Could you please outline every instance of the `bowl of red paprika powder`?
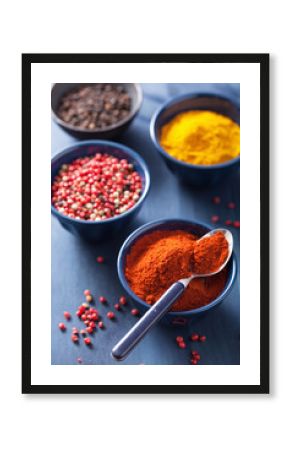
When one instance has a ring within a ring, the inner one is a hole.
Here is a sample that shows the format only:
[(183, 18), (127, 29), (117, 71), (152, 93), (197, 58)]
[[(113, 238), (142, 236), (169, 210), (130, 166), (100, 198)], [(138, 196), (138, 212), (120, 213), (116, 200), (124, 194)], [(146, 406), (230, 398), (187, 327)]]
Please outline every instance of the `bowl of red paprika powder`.
[[(135, 303), (140, 313), (145, 313), (171, 284), (181, 278), (188, 277), (188, 273), (184, 272), (184, 264), (188, 263), (195, 240), (214, 229), (206, 224), (180, 219), (166, 219), (151, 222), (140, 227), (129, 236), (123, 244), (119, 252), (117, 264), (118, 274), (122, 286)], [(186, 325), (221, 304), (229, 294), (233, 286), (237, 273), (237, 262), (234, 251), (224, 271), (211, 277), (194, 279), (190, 284), (187, 289), (176, 302), (168, 313), (162, 318), (161, 323), (169, 325)]]
[(148, 168), (144, 160), (134, 151), (122, 144), (110, 141), (96, 140), (75, 142), (54, 157), (51, 162), (51, 180), (52, 184), (51, 201), (51, 212), (64, 228), (75, 235), (90, 241), (95, 241), (113, 237), (116, 232), (125, 226), (138, 213), (144, 202), (148, 193), (150, 185), (150, 176)]

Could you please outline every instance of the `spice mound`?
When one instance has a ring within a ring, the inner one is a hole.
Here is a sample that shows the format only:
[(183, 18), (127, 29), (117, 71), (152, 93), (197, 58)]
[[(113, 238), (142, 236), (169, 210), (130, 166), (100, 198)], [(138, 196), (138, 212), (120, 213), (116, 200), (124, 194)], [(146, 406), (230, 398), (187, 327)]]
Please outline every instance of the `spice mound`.
[[(194, 272), (200, 268), (205, 269), (201, 262), (203, 248), (198, 245), (198, 237), (188, 232), (180, 230), (158, 230), (143, 236), (134, 243), (128, 254), (126, 259), (125, 276), (132, 290), (137, 296), (145, 301), (150, 305), (156, 302), (167, 289), (175, 282), (179, 279), (188, 277)], [(198, 308), (208, 304), (214, 300), (222, 291), (226, 283), (227, 277), (227, 270), (225, 267), (219, 274), (204, 278), (197, 278), (192, 280), (184, 292), (171, 308), (172, 311), (184, 311)], [(209, 273), (211, 269), (219, 261), (214, 261), (215, 253), (212, 261), (210, 261), (205, 273)], [(197, 255), (194, 254), (197, 247)]]
[(228, 256), (228, 243), (223, 233), (221, 232), (217, 232), (211, 236), (207, 237), (203, 239), (199, 239), (195, 244), (193, 259), (194, 261), (194, 273), (200, 274), (204, 274), (213, 273), (219, 270), (219, 269), (225, 262)]
[(122, 85), (100, 83), (92, 85), (82, 85), (78, 88), (70, 91), (61, 98), (57, 113), (60, 119), (67, 123), (87, 130), (102, 129), (120, 122), (128, 116), (131, 110), (131, 98)]
[(52, 186), (52, 205), (61, 213), (75, 219), (79, 219), (91, 221), (99, 221), (111, 218), (127, 211), (137, 203), (140, 197), (142, 190), (142, 181), (138, 172), (134, 170), (134, 166), (125, 159), (119, 159), (108, 154), (97, 153), (92, 157), (83, 157), (75, 160), (69, 164), (64, 164), (53, 181)]
[(227, 117), (211, 111), (203, 111), (195, 110), (181, 113), (176, 116), (161, 128), (160, 144), (166, 152), (175, 158), (191, 164), (200, 165), (211, 165), (223, 163), (236, 157), (240, 154), (240, 128), (234, 121)]

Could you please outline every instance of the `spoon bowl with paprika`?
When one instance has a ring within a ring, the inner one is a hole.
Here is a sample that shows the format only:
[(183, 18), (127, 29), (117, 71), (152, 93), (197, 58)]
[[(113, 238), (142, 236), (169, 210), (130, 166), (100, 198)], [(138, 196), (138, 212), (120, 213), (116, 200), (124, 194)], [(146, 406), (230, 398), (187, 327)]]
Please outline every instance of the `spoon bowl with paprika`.
[[(192, 243), (192, 252), (189, 259), (186, 259), (186, 264), (189, 264), (188, 270), (192, 273), (185, 278), (181, 278), (172, 284), (140, 319), (114, 347), (112, 350), (112, 356), (117, 360), (123, 360), (143, 338), (147, 333), (167, 312), (184, 292), (192, 281), (196, 278), (203, 278), (215, 276), (220, 273), (226, 266), (232, 256), (233, 246), (233, 237), (231, 232), (226, 229), (214, 229)], [(151, 258), (151, 264), (154, 259)], [(161, 272), (164, 272), (164, 267)]]

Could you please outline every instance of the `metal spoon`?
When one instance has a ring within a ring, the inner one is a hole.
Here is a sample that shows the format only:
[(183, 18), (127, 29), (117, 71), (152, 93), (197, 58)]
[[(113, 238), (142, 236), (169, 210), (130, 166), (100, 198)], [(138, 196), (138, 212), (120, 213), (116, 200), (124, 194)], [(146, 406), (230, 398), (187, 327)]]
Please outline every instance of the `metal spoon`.
[(227, 264), (231, 256), (233, 248), (233, 237), (231, 231), (224, 229), (215, 229), (203, 236), (200, 240), (207, 238), (218, 232), (222, 232), (227, 240), (228, 244), (228, 256), (224, 263), (220, 266), (218, 270), (212, 273), (202, 274), (193, 274), (187, 278), (181, 279), (174, 283), (169, 288), (160, 298), (142, 317), (112, 349), (112, 357), (118, 360), (122, 360), (127, 357), (134, 347), (142, 340), (145, 335), (165, 314), (186, 288), (191, 281), (195, 278), (212, 276), (220, 272)]

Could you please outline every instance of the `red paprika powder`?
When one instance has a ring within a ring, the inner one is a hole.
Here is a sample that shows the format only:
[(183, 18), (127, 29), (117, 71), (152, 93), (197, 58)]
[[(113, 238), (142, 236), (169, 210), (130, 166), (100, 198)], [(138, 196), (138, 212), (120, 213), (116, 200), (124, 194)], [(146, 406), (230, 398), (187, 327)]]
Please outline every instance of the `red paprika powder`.
[[(202, 244), (198, 237), (188, 232), (179, 230), (158, 230), (141, 237), (132, 247), (126, 259), (125, 276), (131, 288), (136, 295), (151, 305), (157, 301), (170, 285), (179, 279), (188, 277), (193, 273), (210, 273), (220, 262), (222, 257), (226, 258), (227, 254), (223, 245), (222, 250), (216, 251), (216, 247), (223, 243), (220, 236), (213, 242), (207, 242), (210, 246)], [(192, 280), (184, 292), (172, 307), (170, 311), (184, 311), (199, 308), (212, 302), (221, 292), (226, 284), (227, 272), (226, 268), (218, 274), (204, 278), (199, 278)], [(222, 238), (227, 242), (221, 232)]]

